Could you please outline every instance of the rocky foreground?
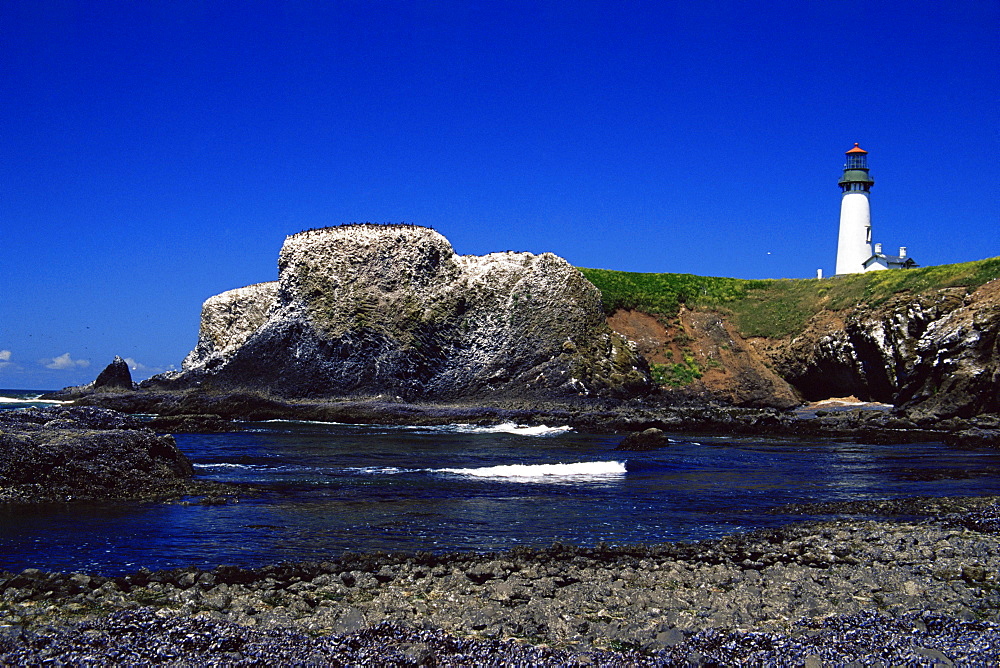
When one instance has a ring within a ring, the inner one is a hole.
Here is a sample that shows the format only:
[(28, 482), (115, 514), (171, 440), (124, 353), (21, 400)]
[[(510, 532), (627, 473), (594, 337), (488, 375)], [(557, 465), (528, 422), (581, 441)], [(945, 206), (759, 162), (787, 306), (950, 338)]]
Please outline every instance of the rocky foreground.
[(254, 570), (226, 567), (138, 573), (117, 577), (25, 571), (0, 577), (0, 663), (17, 665), (162, 663), (180, 665), (786, 665), (996, 665), (1000, 660), (1000, 498), (930, 499), (859, 506), (858, 511), (905, 513), (916, 519), (904, 522), (843, 520), (804, 524), (699, 543), (589, 549), (561, 546), (496, 554), (343, 555), (322, 563), (282, 564)]

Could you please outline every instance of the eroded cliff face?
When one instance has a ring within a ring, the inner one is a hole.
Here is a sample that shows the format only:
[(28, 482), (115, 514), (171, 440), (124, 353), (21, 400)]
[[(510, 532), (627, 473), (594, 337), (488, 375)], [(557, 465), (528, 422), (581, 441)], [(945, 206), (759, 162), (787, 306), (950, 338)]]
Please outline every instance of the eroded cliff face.
[(209, 298), (203, 303), (198, 343), (181, 364), (183, 369), (199, 368), (209, 370), (224, 364), (248, 338), (264, 324), (275, 306), (278, 292), (278, 282), (268, 282), (231, 290)]
[(446, 238), (426, 227), (365, 225), (319, 229), (288, 237), (279, 256), (279, 281), (242, 288), (210, 298), (204, 305), (198, 346), (185, 359), (182, 373), (173, 382), (223, 388), (258, 388), (293, 397), (390, 394), (410, 398), (504, 397), (559, 396), (601, 393), (625, 395), (650, 388), (645, 362), (604, 323), (599, 291), (563, 259), (551, 254), (500, 253), (483, 256), (457, 256)]
[(817, 313), (800, 335), (787, 339), (745, 339), (723, 313), (682, 310), (677, 317), (667, 322), (642, 313), (620, 311), (609, 317), (609, 325), (631, 341), (652, 365), (654, 378), (668, 397), (726, 402), (739, 406), (788, 408), (801, 403), (851, 395), (863, 400), (889, 403), (905, 408), (912, 418), (928, 421), (1000, 412), (1000, 280), (995, 280), (970, 293), (964, 288), (949, 288), (920, 294), (900, 293), (885, 303)]
[(1000, 353), (996, 336), (1000, 330), (1000, 281), (991, 281), (968, 295), (962, 287), (918, 295), (901, 295), (879, 306), (859, 306), (842, 314), (823, 312), (814, 317), (804, 333), (783, 345), (770, 347), (768, 352), (776, 371), (808, 400), (852, 394), (862, 399), (885, 402), (907, 407), (915, 415), (931, 418), (962, 417), (1000, 411)]
[(723, 316), (717, 313), (694, 311), (682, 308), (676, 319), (665, 322), (639, 311), (619, 310), (608, 319), (609, 325), (628, 339), (652, 366), (654, 379), (663, 385), (661, 392), (668, 398), (718, 401), (739, 406), (758, 408), (771, 407), (784, 409), (799, 405), (802, 400), (798, 392), (769, 366), (768, 359), (738, 333), (737, 328)]

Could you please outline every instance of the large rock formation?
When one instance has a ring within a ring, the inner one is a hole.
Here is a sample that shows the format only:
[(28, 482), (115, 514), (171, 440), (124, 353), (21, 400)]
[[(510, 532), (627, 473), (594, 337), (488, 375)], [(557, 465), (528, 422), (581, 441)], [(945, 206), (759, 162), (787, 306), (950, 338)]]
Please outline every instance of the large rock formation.
[(312, 230), (288, 237), (279, 256), (279, 280), (223, 293), (205, 301), (198, 344), (185, 360), (180, 374), (158, 377), (146, 385), (226, 389), (256, 388), (291, 397), (393, 394), (408, 398), (551, 397), (584, 394), (624, 395), (650, 388), (646, 365), (604, 321), (599, 291), (568, 263), (555, 255), (505, 252), (481, 256), (457, 256), (446, 238), (428, 228), (363, 224)]
[(964, 417), (984, 413), (1000, 412), (1000, 350), (997, 343), (1000, 330), (1000, 281), (993, 280), (967, 296), (963, 288), (946, 289), (919, 295), (900, 295), (885, 304), (874, 306), (862, 305), (843, 313), (822, 312), (813, 318), (805, 332), (783, 345), (770, 350), (776, 371), (810, 400), (852, 394), (862, 399), (908, 406), (914, 414), (931, 418)]

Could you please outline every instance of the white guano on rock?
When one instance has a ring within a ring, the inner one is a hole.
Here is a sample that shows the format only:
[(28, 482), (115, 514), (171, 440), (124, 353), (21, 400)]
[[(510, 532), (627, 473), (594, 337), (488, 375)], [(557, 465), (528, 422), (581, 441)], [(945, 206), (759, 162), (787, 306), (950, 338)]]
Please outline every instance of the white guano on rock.
[(288, 396), (371, 395), (387, 392), (411, 398), (564, 395), (599, 393), (626, 394), (649, 389), (646, 365), (605, 323), (600, 292), (566, 261), (550, 253), (495, 253), (484, 256), (458, 256), (444, 237), (430, 229), (412, 226), (363, 224), (308, 231), (288, 237), (279, 255), (279, 281), (226, 292), (204, 302), (198, 347), (185, 359), (183, 377), (216, 386), (261, 388)]

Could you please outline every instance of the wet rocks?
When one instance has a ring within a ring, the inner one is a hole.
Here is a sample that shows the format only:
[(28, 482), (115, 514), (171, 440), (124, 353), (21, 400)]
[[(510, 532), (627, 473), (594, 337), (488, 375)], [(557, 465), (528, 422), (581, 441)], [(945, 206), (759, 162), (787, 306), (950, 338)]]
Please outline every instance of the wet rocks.
[(616, 450), (629, 451), (645, 451), (657, 449), (667, 446), (671, 441), (662, 430), (654, 427), (650, 427), (640, 432), (634, 432), (627, 435), (617, 447)]
[(0, 412), (0, 503), (32, 503), (95, 500), (157, 499), (232, 490), (216, 483), (196, 483), (191, 480), (193, 470), (190, 461), (177, 449), (172, 436), (155, 434), (134, 417), (95, 407), (61, 407)]
[[(108, 394), (90, 394), (75, 401), (79, 405), (98, 405), (125, 412), (154, 413), (172, 418), (156, 425), (163, 431), (226, 429), (223, 420), (293, 419), (344, 422), (359, 424), (425, 425), (464, 423), (487, 425), (511, 422), (532, 425), (568, 425), (578, 431), (628, 434), (654, 428), (670, 433), (723, 433), (727, 434), (808, 437), (849, 437), (872, 443), (901, 444), (925, 441), (946, 441), (967, 447), (995, 447), (995, 434), (1000, 431), (1000, 415), (983, 413), (974, 417), (916, 421), (907, 411), (876, 403), (834, 410), (804, 408), (793, 411), (728, 406), (723, 404), (690, 402), (673, 404), (650, 398), (634, 399), (626, 402), (604, 401), (591, 397), (572, 400), (489, 400), (455, 403), (409, 402), (390, 396), (346, 400), (330, 399), (290, 400), (255, 392), (238, 391), (168, 390), (147, 388), (139, 391)], [(959, 435), (967, 430), (969, 438)]]
[(12, 630), (0, 635), (0, 659), (12, 666), (52, 663), (56, 665), (150, 664), (235, 666), (252, 665), (510, 666), (598, 666), (609, 667), (755, 665), (870, 665), (935, 665), (990, 666), (1000, 659), (1000, 628), (988, 622), (958, 620), (930, 613), (910, 614), (897, 618), (871, 612), (796, 623), (791, 632), (720, 631), (712, 628), (689, 636), (663, 631), (658, 637), (670, 641), (667, 647), (650, 653), (620, 641), (610, 650), (580, 650), (532, 644), (516, 640), (460, 636), (437, 629), (419, 629), (390, 622), (331, 636), (318, 636), (290, 629), (254, 629), (205, 616), (164, 616), (149, 608), (139, 608), (72, 625), (36, 631)]
[(984, 429), (976, 427), (959, 430), (948, 434), (945, 439), (946, 443), (954, 446), (977, 447), (991, 447), (995, 448), (1000, 447), (1000, 429)]
[[(258, 569), (223, 567), (207, 572), (193, 568), (110, 577), (28, 571), (0, 576), (0, 622), (17, 626), (16, 640), (0, 646), (0, 661), (44, 656), (71, 657), (75, 651), (102, 652), (86, 639), (124, 630), (136, 633), (134, 647), (167, 652), (194, 662), (235, 662), (257, 655), (256, 643), (278, 643), (269, 651), (284, 652), (299, 646), (298, 663), (347, 656), (403, 665), (433, 657), (438, 665), (501, 664), (485, 660), (485, 654), (534, 665), (586, 663), (600, 665), (755, 664), (889, 660), (904, 664), (930, 659), (983, 666), (1000, 659), (1000, 547), (998, 499), (926, 500), (897, 509), (932, 514), (922, 522), (815, 522), (698, 543), (585, 548), (561, 545), (495, 554), (345, 554), (331, 561), (273, 565)], [(45, 625), (87, 620), (52, 632)], [(30, 634), (42, 628), (51, 641), (43, 644)], [(208, 641), (213, 635), (235, 643), (224, 647)], [(186, 645), (189, 632), (206, 641)], [(355, 655), (328, 654), (351, 647)]]

